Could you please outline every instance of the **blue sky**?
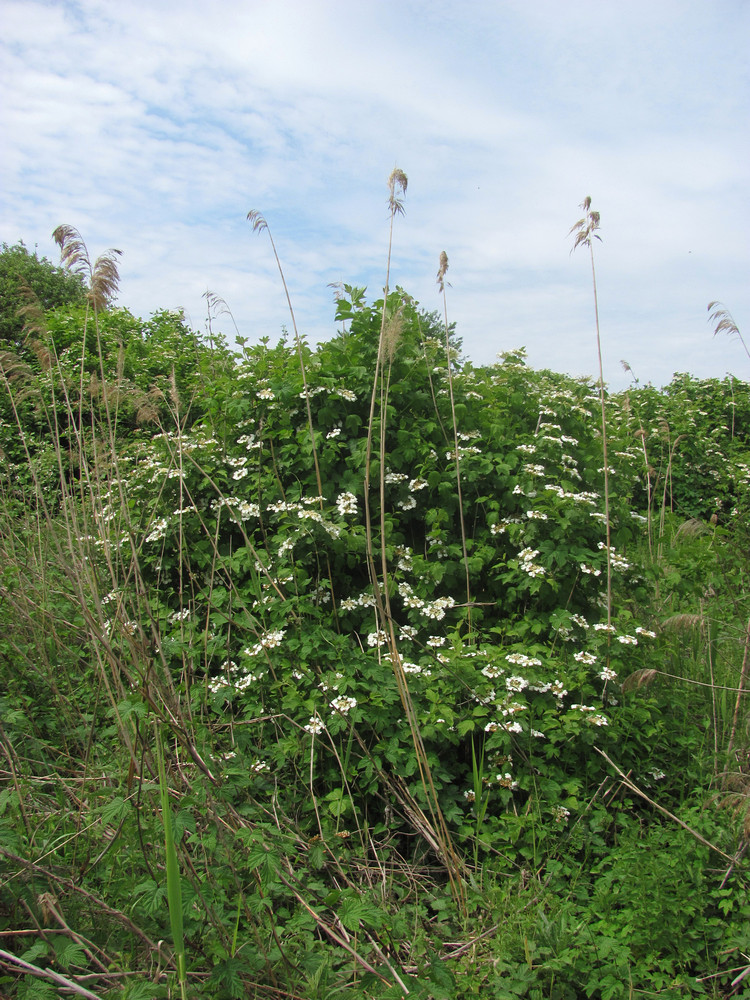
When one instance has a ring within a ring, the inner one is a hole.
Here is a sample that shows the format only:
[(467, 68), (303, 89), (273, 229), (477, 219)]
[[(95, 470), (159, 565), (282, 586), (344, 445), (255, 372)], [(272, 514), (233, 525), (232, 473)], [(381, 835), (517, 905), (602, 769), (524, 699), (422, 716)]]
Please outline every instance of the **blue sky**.
[(93, 257), (113, 246), (122, 250), (120, 304), (143, 316), (161, 308), (182, 308), (193, 327), (204, 329), (206, 289), (225, 298), (244, 337), (275, 339), (289, 317), (267, 237), (253, 234), (245, 215), (253, 208), (265, 214), (281, 257), (301, 331), (312, 341), (334, 333), (332, 281), (366, 285), (373, 299), (383, 288), (388, 227), (386, 178), (396, 164), (409, 175), (405, 218), (397, 220), (391, 277), (430, 310), (441, 308), (435, 278), (441, 250), (450, 257), (448, 308), (467, 355), (477, 364), (492, 363), (499, 352), (525, 345), (531, 365), (579, 375), (595, 374), (596, 352), (589, 262), (567, 236), (586, 194), (600, 213), (602, 243), (596, 245), (605, 377), (614, 389), (629, 382), (619, 363), (625, 358), (642, 382), (666, 383), (677, 370), (703, 377), (750, 376), (750, 363), (735, 339), (713, 338), (706, 311), (709, 300), (722, 299), (747, 337), (750, 333), (750, 2), (723, 0), (456, 2), (317, 0), (62, 2), (0, 0), (0, 130), (0, 241), (23, 242), (56, 261), (51, 233), (60, 222), (78, 227)]

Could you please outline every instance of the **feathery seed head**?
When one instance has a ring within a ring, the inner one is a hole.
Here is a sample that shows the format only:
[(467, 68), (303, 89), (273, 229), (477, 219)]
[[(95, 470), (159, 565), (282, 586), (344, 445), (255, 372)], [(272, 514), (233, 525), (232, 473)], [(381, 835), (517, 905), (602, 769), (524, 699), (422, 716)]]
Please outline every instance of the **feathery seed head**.
[(397, 190), (400, 191), (401, 195), (405, 197), (408, 183), (407, 175), (400, 168), (394, 168), (390, 175), (388, 180), (389, 196), (389, 208), (392, 215), (399, 214), (404, 214), (403, 202), (397, 197)]
[(256, 210), (250, 210), (247, 215), (247, 220), (251, 222), (254, 232), (262, 232), (268, 228), (267, 222), (260, 212)]
[(437, 281), (440, 292), (442, 293), (446, 284), (445, 278), (449, 265), (446, 251), (442, 251), (439, 260), (439, 268), (437, 274)]

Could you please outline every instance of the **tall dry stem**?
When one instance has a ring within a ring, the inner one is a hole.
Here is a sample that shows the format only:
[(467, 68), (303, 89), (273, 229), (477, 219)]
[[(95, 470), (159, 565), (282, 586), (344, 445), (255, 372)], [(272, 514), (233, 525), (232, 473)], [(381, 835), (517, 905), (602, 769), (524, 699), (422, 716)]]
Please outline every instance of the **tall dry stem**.
[(605, 395), (597, 289), (593, 244), (594, 239), (601, 241), (601, 237), (597, 233), (600, 222), (600, 213), (591, 209), (591, 198), (587, 196), (580, 206), (584, 212), (584, 217), (577, 221), (567, 235), (575, 234), (574, 243), (571, 253), (581, 245), (589, 248), (592, 274), (599, 374), (599, 389), (601, 412), (602, 450), (603, 450), (607, 570), (607, 625), (611, 624), (612, 600), (611, 533), (609, 495), (609, 476)]
[(440, 255), (437, 277), (438, 287), (443, 299), (443, 306), (447, 368), (453, 430), (455, 468), (459, 509), (462, 550), (466, 582), (466, 597), (469, 632), (471, 633), (471, 593), (465, 525), (461, 480), (460, 459), (460, 451), (454, 394), (452, 361), (447, 306), (446, 285), (450, 286), (445, 279), (449, 265), (447, 253), (443, 250)]

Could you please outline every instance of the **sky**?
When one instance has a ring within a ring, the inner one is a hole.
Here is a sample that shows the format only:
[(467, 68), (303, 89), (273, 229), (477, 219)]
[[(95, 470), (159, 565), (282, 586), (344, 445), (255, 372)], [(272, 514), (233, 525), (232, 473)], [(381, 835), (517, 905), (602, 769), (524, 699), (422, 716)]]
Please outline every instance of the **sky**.
[[(224, 298), (242, 336), (252, 343), (290, 327), (288, 308), (267, 233), (253, 233), (246, 214), (259, 210), (267, 220), (284, 269), (300, 332), (312, 343), (335, 335), (333, 282), (367, 286), (370, 301), (383, 293), (388, 242), (387, 178), (396, 165), (409, 176), (403, 216), (395, 221), (391, 278), (429, 311), (443, 309), (435, 279), (441, 250), (449, 255), (447, 308), (466, 355), (476, 365), (492, 364), (499, 353), (525, 346), (529, 365), (582, 376), (598, 374), (590, 258), (568, 235), (587, 195), (602, 218), (595, 255), (605, 381), (615, 390), (636, 379), (662, 386), (678, 371), (704, 378), (750, 377), (750, 362), (737, 338), (713, 336), (706, 305), (720, 299), (750, 343), (750, 0), (463, 0), (212, 0), (130, 0), (126, 3), (0, 0), (0, 242), (23, 243), (55, 262), (60, 258), (50, 234), (62, 223), (78, 228), (93, 258), (111, 248), (121, 249), (119, 304), (144, 317), (160, 309), (182, 309), (192, 328), (206, 330), (206, 291)], [(231, 340), (234, 324), (224, 315), (215, 323)]]

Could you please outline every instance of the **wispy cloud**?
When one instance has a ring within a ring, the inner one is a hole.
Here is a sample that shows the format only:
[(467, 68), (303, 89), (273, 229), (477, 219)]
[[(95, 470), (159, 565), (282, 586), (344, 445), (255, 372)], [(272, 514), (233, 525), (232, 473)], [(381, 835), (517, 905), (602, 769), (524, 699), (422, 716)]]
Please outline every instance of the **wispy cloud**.
[(712, 376), (742, 365), (728, 342), (711, 340), (704, 307), (714, 297), (726, 301), (742, 327), (748, 321), (748, 78), (744, 48), (750, 20), (746, 3), (692, 0), (646, 4), (479, 2), (468, 4), (279, 0), (275, 3), (101, 3), (5, 2), (3, 14), (3, 153), (0, 234), (9, 243), (22, 239), (54, 258), (50, 232), (61, 221), (78, 226), (95, 254), (113, 245), (124, 250), (120, 301), (137, 312), (182, 306), (196, 326), (202, 325), (207, 287), (226, 298), (245, 336), (276, 335), (288, 318), (269, 249), (244, 221), (248, 209), (262, 209), (272, 227), (295, 298), (299, 324), (313, 340), (333, 332), (330, 280), (367, 284), (375, 296), (383, 284), (387, 174), (397, 162), (410, 176), (406, 218), (398, 224), (393, 277), (430, 309), (439, 306), (433, 277), (443, 248), (451, 259), (450, 309), (467, 353), (478, 363), (491, 362), (498, 351), (526, 343), (532, 364), (580, 374), (594, 371), (591, 298), (585, 261), (569, 254), (567, 234), (587, 193), (603, 216), (599, 274), (607, 378), (623, 385), (619, 361), (625, 355), (642, 380), (666, 381), (676, 369)]

